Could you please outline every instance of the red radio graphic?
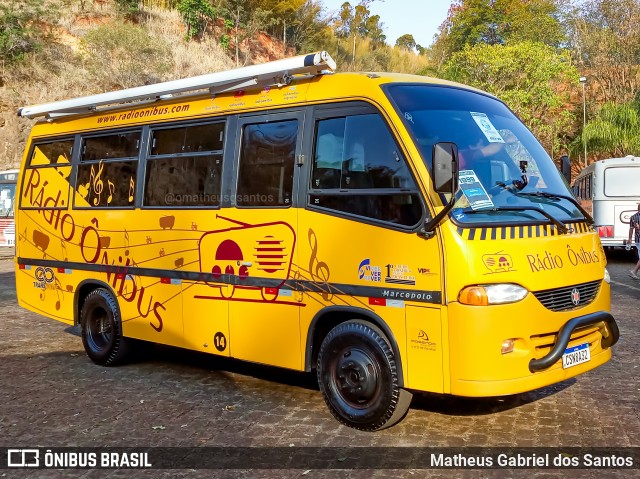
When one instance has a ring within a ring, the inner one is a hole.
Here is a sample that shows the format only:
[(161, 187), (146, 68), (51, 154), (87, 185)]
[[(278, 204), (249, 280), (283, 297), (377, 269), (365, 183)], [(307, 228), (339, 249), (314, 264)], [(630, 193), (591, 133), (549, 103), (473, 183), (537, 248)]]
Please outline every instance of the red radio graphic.
[[(211, 273), (214, 278), (208, 285), (219, 290), (221, 297), (228, 299), (233, 297), (237, 289), (259, 290), (263, 300), (272, 300), (277, 297), (279, 288), (289, 279), (292, 263), (295, 244), (295, 231), (289, 224), (281, 221), (251, 225), (223, 217), (218, 217), (239, 226), (204, 233), (199, 242), (200, 272)], [(276, 284), (267, 288), (251, 284), (250, 278), (270, 279), (280, 280)], [(216, 283), (214, 279), (221, 278), (223, 274), (235, 276), (239, 278), (232, 285), (225, 282)]]
[(483, 255), (482, 259), (485, 265), (492, 273), (503, 272), (507, 272), (513, 270), (513, 262), (511, 256), (506, 254), (499, 254), (493, 254)]

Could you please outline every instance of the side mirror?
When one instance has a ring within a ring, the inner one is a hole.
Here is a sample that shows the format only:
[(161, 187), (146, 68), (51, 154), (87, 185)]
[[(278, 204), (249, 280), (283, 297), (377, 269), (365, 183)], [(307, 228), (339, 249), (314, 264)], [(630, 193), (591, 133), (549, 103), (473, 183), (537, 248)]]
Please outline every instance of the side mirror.
[(458, 149), (456, 143), (443, 142), (433, 145), (432, 166), (434, 188), (437, 193), (449, 193), (454, 194), (458, 188)]
[(571, 182), (571, 165), (570, 160), (568, 155), (562, 155), (560, 160), (561, 162), (561, 172), (562, 174), (565, 178), (568, 184), (572, 183)]

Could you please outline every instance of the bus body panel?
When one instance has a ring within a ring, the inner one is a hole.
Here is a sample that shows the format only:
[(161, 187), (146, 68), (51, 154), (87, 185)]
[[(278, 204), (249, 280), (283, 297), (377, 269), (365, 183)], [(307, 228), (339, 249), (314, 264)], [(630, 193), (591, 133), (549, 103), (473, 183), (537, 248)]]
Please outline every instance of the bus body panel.
[[(511, 394), (540, 387), (580, 374), (607, 361), (612, 353), (598, 346), (605, 327), (589, 330), (591, 361), (565, 370), (559, 362), (544, 372), (530, 373), (529, 360), (541, 357), (550, 349), (534, 338), (552, 336), (572, 317), (609, 309), (609, 286), (603, 281), (606, 261), (596, 233), (584, 223), (571, 223), (569, 233), (561, 235), (551, 224), (462, 226), (446, 218), (432, 237), (417, 234), (419, 227), (400, 227), (321, 208), (310, 202), (309, 159), (314, 150), (314, 112), (329, 105), (362, 100), (376, 109), (388, 128), (410, 168), (421, 197), (424, 219), (430, 218), (443, 208), (441, 197), (433, 191), (429, 171), (405, 125), (380, 86), (391, 81), (447, 84), (422, 78), (349, 74), (309, 79), (278, 88), (219, 95), (214, 98), (176, 99), (165, 103), (35, 124), (28, 143), (128, 127), (142, 127), (216, 118), (232, 118), (241, 124), (249, 114), (306, 115), (299, 131), (294, 191), (300, 193), (289, 207), (244, 208), (227, 199), (216, 208), (141, 208), (142, 184), (135, 184), (136, 209), (95, 209), (86, 201), (87, 185), (76, 183), (78, 164), (30, 169), (26, 166), (31, 146), (27, 147), (23, 162), (16, 287), (20, 306), (72, 325), (77, 318), (77, 295), (88, 282), (109, 287), (118, 298), (125, 336), (297, 370), (307, 370), (320, 344), (313, 344), (312, 326), (373, 315), (381, 318), (399, 355), (403, 387), (416, 390), (474, 396)], [(541, 305), (531, 292), (559, 288), (585, 282), (599, 283), (597, 296), (587, 306), (554, 313)], [(513, 283), (531, 291), (521, 302), (480, 307), (460, 304), (458, 295), (467, 285)], [(236, 194), (241, 127), (234, 144), (225, 148), (223, 193)], [(514, 353), (499, 352), (504, 339), (516, 339)], [(332, 315), (338, 309), (349, 312)]]

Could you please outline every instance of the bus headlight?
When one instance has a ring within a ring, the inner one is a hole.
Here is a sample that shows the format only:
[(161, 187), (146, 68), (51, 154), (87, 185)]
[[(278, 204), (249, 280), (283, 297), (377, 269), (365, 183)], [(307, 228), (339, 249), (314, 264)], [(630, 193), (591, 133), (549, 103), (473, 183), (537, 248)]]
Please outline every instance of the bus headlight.
[(604, 281), (609, 285), (611, 280), (610, 275), (608, 271), (606, 267), (604, 270)]
[(527, 289), (515, 284), (495, 284), (491, 285), (478, 285), (465, 287), (460, 293), (458, 299), (460, 303), (468, 305), (481, 306), (511, 303), (517, 302), (525, 298), (528, 293)]

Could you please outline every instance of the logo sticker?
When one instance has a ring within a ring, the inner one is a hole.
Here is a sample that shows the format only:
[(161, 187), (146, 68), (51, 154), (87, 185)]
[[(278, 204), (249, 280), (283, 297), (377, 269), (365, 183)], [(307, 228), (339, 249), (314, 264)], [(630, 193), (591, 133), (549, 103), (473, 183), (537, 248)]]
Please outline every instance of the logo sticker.
[(55, 280), (55, 275), (52, 269), (48, 267), (38, 267), (35, 271), (34, 276), (36, 281), (33, 282), (34, 287), (42, 290), (49, 289), (55, 289), (52, 284)]
[(380, 266), (375, 266), (371, 265), (369, 258), (363, 260), (360, 264), (358, 268), (358, 278), (361, 280), (373, 282), (381, 282), (382, 270)]
[(418, 331), (417, 338), (410, 341), (412, 349), (417, 349), (425, 351), (436, 351), (437, 344), (429, 339), (428, 334), (422, 329)]
[(513, 261), (511, 256), (507, 254), (497, 253), (491, 254), (483, 255), (482, 260), (487, 269), (492, 273), (496, 273), (514, 271), (513, 265)]
[(579, 290), (577, 288), (573, 288), (571, 292), (571, 299), (573, 304), (576, 305), (576, 306), (580, 304), (580, 298), (581, 298)]
[(411, 271), (408, 265), (399, 265), (387, 264), (386, 267), (387, 271), (387, 275), (385, 277), (385, 283), (394, 284), (412, 285), (412, 286), (416, 284), (416, 278), (411, 273)]

